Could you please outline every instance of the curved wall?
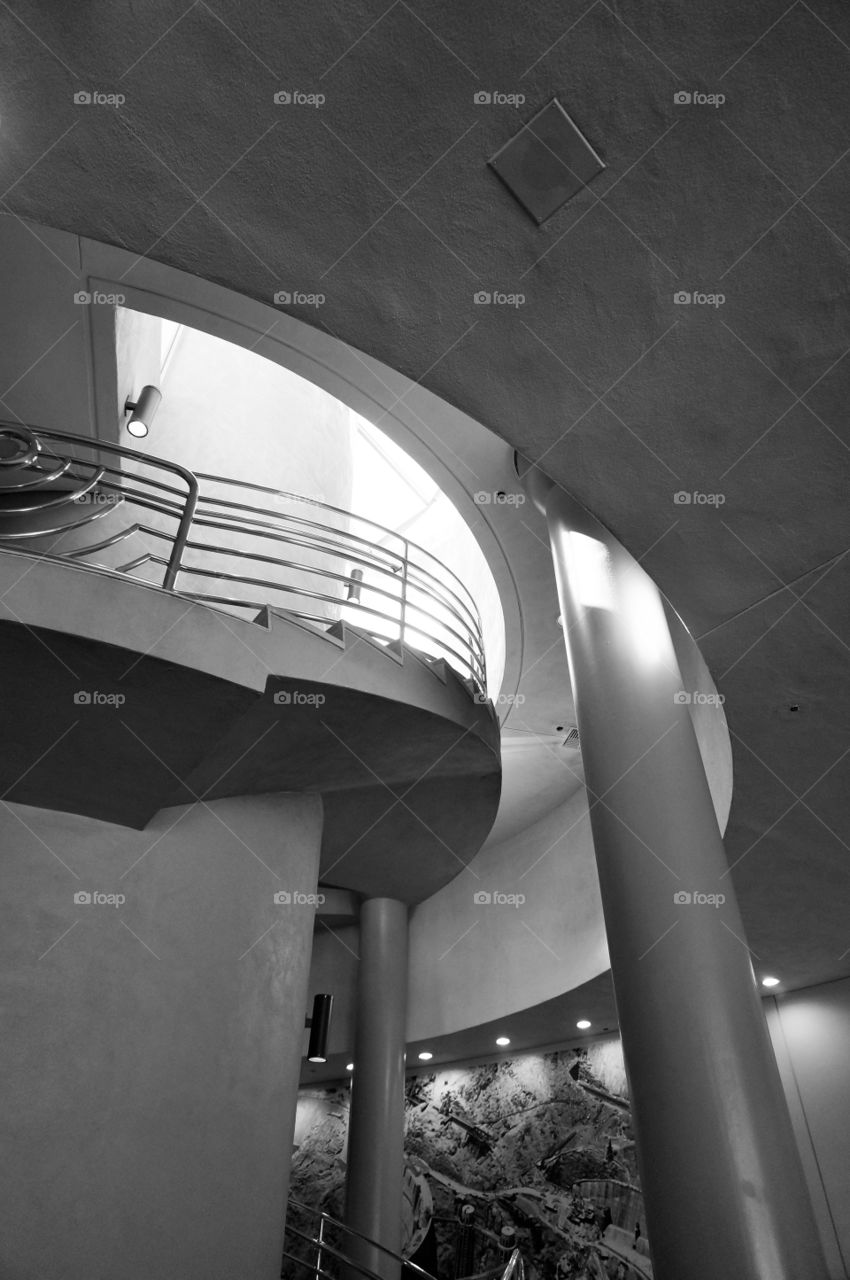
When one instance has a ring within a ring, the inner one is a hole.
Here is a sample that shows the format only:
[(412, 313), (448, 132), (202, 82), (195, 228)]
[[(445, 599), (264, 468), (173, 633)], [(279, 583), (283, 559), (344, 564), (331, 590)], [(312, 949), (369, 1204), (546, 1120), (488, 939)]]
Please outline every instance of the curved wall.
[[(250, 350), (185, 325), (179, 331), (161, 373), (160, 318), (118, 306), (115, 313), (119, 412), (127, 396), (134, 397), (148, 381), (159, 387), (164, 395), (148, 436), (137, 441), (121, 426), (120, 442), (147, 454), (162, 456), (194, 471), (283, 490), (304, 497), (302, 502), (205, 481), (201, 491), (218, 499), (269, 509), (293, 522), (314, 520), (345, 531), (351, 522), (344, 516), (316, 508), (318, 502), (350, 511), (353, 485), (353, 461), (347, 408), (311, 383)], [(185, 566), (281, 582), (281, 590), (268, 600), (278, 607), (306, 610), (336, 621), (346, 593), (344, 584), (308, 570), (317, 568), (345, 574), (348, 562), (294, 542), (285, 544), (220, 528), (197, 529), (192, 538), (248, 554), (248, 559), (190, 549), (184, 558)], [(258, 588), (188, 573), (180, 580), (185, 589), (207, 595), (222, 594), (256, 600)], [(285, 593), (285, 583), (334, 599), (313, 601)], [(286, 569), (249, 556), (283, 557), (291, 562)], [(174, 524), (147, 512), (146, 521), (173, 532)], [(313, 536), (305, 526), (296, 522), (287, 526), (296, 538)]]
[[(51, 232), (60, 244), (79, 243), (82, 280), (108, 290), (110, 281), (126, 278), (131, 265), (134, 284), (122, 283), (128, 306), (157, 313), (253, 348), (320, 386), (380, 426), (428, 471), (470, 520), (489, 559), (504, 603), (508, 646), (505, 691), (515, 691), (524, 668), (525, 707), (507, 706), (507, 727), (534, 728), (557, 710), (558, 722), (571, 723), (567, 664), (555, 644), (554, 621), (558, 609), (544, 523), (532, 503), (472, 505), (472, 495), (485, 483), (519, 498), (512, 450), (482, 426), (392, 370), (317, 329), (281, 313), (270, 328), (271, 309), (218, 286), (151, 261), (139, 262), (123, 250)], [(440, 1035), (457, 1014), (450, 986), (462, 984), (465, 967), (458, 964), (470, 939), (456, 945), (442, 962), (427, 942), (427, 902), (419, 908), (413, 922), (414, 937), (422, 928), (423, 948), (414, 952), (413, 969), (438, 1024), (422, 1029), (422, 1035)], [(721, 825), (725, 825), (731, 791), (731, 758), (722, 710), (690, 707)], [(475, 934), (489, 942), (472, 973), (483, 1004), (502, 1016), (501, 987), (488, 976), (501, 973), (500, 939), (475, 925)], [(581, 982), (539, 948), (529, 972), (523, 976), (527, 1007), (550, 995), (556, 971), (563, 981), (559, 994)], [(683, 677), (689, 688), (715, 690), (705, 665), (672, 609), (669, 617)], [(316, 937), (314, 965), (333, 975), (335, 954), (346, 967), (351, 959), (344, 947), (323, 929)], [(477, 884), (468, 871), (440, 893), (442, 907), (455, 919), (465, 918), (468, 884)], [(114, 338), (104, 308), (90, 309), (95, 352), (114, 355)], [(99, 383), (94, 396), (101, 424), (115, 419), (114, 374), (104, 380), (111, 389), (106, 401)], [(511, 840), (493, 847), (499, 854), (523, 859), (525, 843), (537, 828), (531, 826)], [(593, 951), (597, 974), (607, 967), (598, 902), (593, 909), (601, 931)], [(347, 978), (340, 972), (339, 1026), (344, 1025), (343, 999)], [(557, 704), (553, 695), (553, 677), (560, 682)], [(25, 244), (28, 237), (13, 228), (15, 238)], [(456, 942), (458, 934), (445, 940), (445, 948)], [(510, 978), (504, 994), (514, 990)]]
[(411, 918), (409, 1040), (420, 1040), (496, 1019), (562, 994), (603, 972), (609, 965), (586, 797), (582, 788), (563, 805), (513, 839), (483, 851), (456, 880), (415, 909)]
[[(7, 1023), (4, 1033), (4, 1123), (2, 1180), (7, 1222), (0, 1243), (0, 1274), (20, 1280), (59, 1275), (70, 1280), (133, 1280), (141, 1275), (200, 1280), (213, 1276), (279, 1275), (285, 1195), (301, 1053), (313, 907), (275, 904), (277, 889), (315, 891), (322, 823), (321, 800), (314, 796), (267, 795), (161, 811), (144, 832), (21, 805), (4, 805), (0, 812), (3, 879), (0, 980)], [(79, 902), (79, 893), (110, 895), (125, 901)]]

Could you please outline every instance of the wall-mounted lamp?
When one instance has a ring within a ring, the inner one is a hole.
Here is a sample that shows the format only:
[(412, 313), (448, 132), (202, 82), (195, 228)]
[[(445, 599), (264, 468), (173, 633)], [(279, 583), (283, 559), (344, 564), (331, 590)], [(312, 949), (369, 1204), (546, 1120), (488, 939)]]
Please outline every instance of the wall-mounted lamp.
[(143, 438), (147, 436), (163, 395), (158, 388), (152, 385), (145, 385), (135, 402), (128, 398), (125, 402), (125, 413), (132, 414), (127, 426), (128, 434), (138, 438)]
[(333, 1002), (333, 994), (316, 994), (314, 998), (312, 1016), (305, 1018), (305, 1026), (310, 1028), (310, 1033), (307, 1057), (310, 1062), (323, 1063), (327, 1062), (327, 1046)]
[(347, 599), (359, 603), (363, 579), (363, 570), (354, 568), (351, 572), (347, 589)]

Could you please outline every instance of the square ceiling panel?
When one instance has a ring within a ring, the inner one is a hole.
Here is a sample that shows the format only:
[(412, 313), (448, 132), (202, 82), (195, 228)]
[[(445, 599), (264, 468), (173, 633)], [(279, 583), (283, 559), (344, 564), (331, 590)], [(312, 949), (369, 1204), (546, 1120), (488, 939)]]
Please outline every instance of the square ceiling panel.
[(489, 163), (511, 192), (539, 224), (543, 223), (605, 168), (604, 163), (580, 132), (557, 99), (553, 99), (512, 139), (499, 150)]

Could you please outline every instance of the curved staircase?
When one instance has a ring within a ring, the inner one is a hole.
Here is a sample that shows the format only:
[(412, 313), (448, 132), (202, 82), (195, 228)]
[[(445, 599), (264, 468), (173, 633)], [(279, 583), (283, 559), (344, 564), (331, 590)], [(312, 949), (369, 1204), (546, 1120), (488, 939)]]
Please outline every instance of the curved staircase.
[[(161, 808), (266, 792), (321, 792), (325, 814), (320, 880), (331, 885), (418, 902), (457, 875), (482, 845), (497, 813), (501, 779), (498, 722), (485, 693), (480, 624), (449, 571), (437, 582), (422, 550), (369, 549), (361, 535), (320, 521), (239, 505), (222, 518), (223, 540), (202, 563), (194, 520), (223, 500), (202, 495), (196, 477), (159, 459), (143, 459), (148, 467), (173, 474), (145, 488), (138, 475), (88, 457), (102, 449), (134, 465), (140, 454), (64, 435), (61, 458), (53, 434), (6, 426), (0, 430), (0, 652), (5, 670), (27, 676), (6, 681), (7, 734), (0, 746), (0, 793), (9, 801), (72, 812), (141, 830)], [(346, 598), (354, 556), (366, 567), (366, 601)], [(140, 536), (160, 541), (158, 554), (122, 558)], [(243, 562), (221, 596), (221, 561)], [(321, 606), (355, 615), (363, 626), (316, 612)], [(432, 599), (434, 610), (427, 617), (415, 600)], [(263, 580), (250, 569), (263, 559)], [(162, 583), (146, 580), (154, 565)], [(316, 591), (316, 574), (331, 585)], [(180, 472), (183, 494), (170, 482)], [(196, 564), (184, 566), (194, 546)]]

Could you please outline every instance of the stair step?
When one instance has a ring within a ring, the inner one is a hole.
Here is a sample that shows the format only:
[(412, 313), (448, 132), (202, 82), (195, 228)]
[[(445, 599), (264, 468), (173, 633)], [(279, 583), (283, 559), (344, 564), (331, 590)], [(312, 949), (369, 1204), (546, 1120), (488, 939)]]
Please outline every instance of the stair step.
[(273, 626), (273, 618), (278, 617), (290, 624), (298, 627), (302, 630), (328, 641), (339, 648), (345, 648), (344, 631), (340, 633), (339, 628), (343, 628), (344, 624), (337, 622), (328, 626), (305, 619), (285, 609), (268, 606), (263, 606), (252, 620), (257, 625), (263, 626), (266, 630), (271, 630)]

